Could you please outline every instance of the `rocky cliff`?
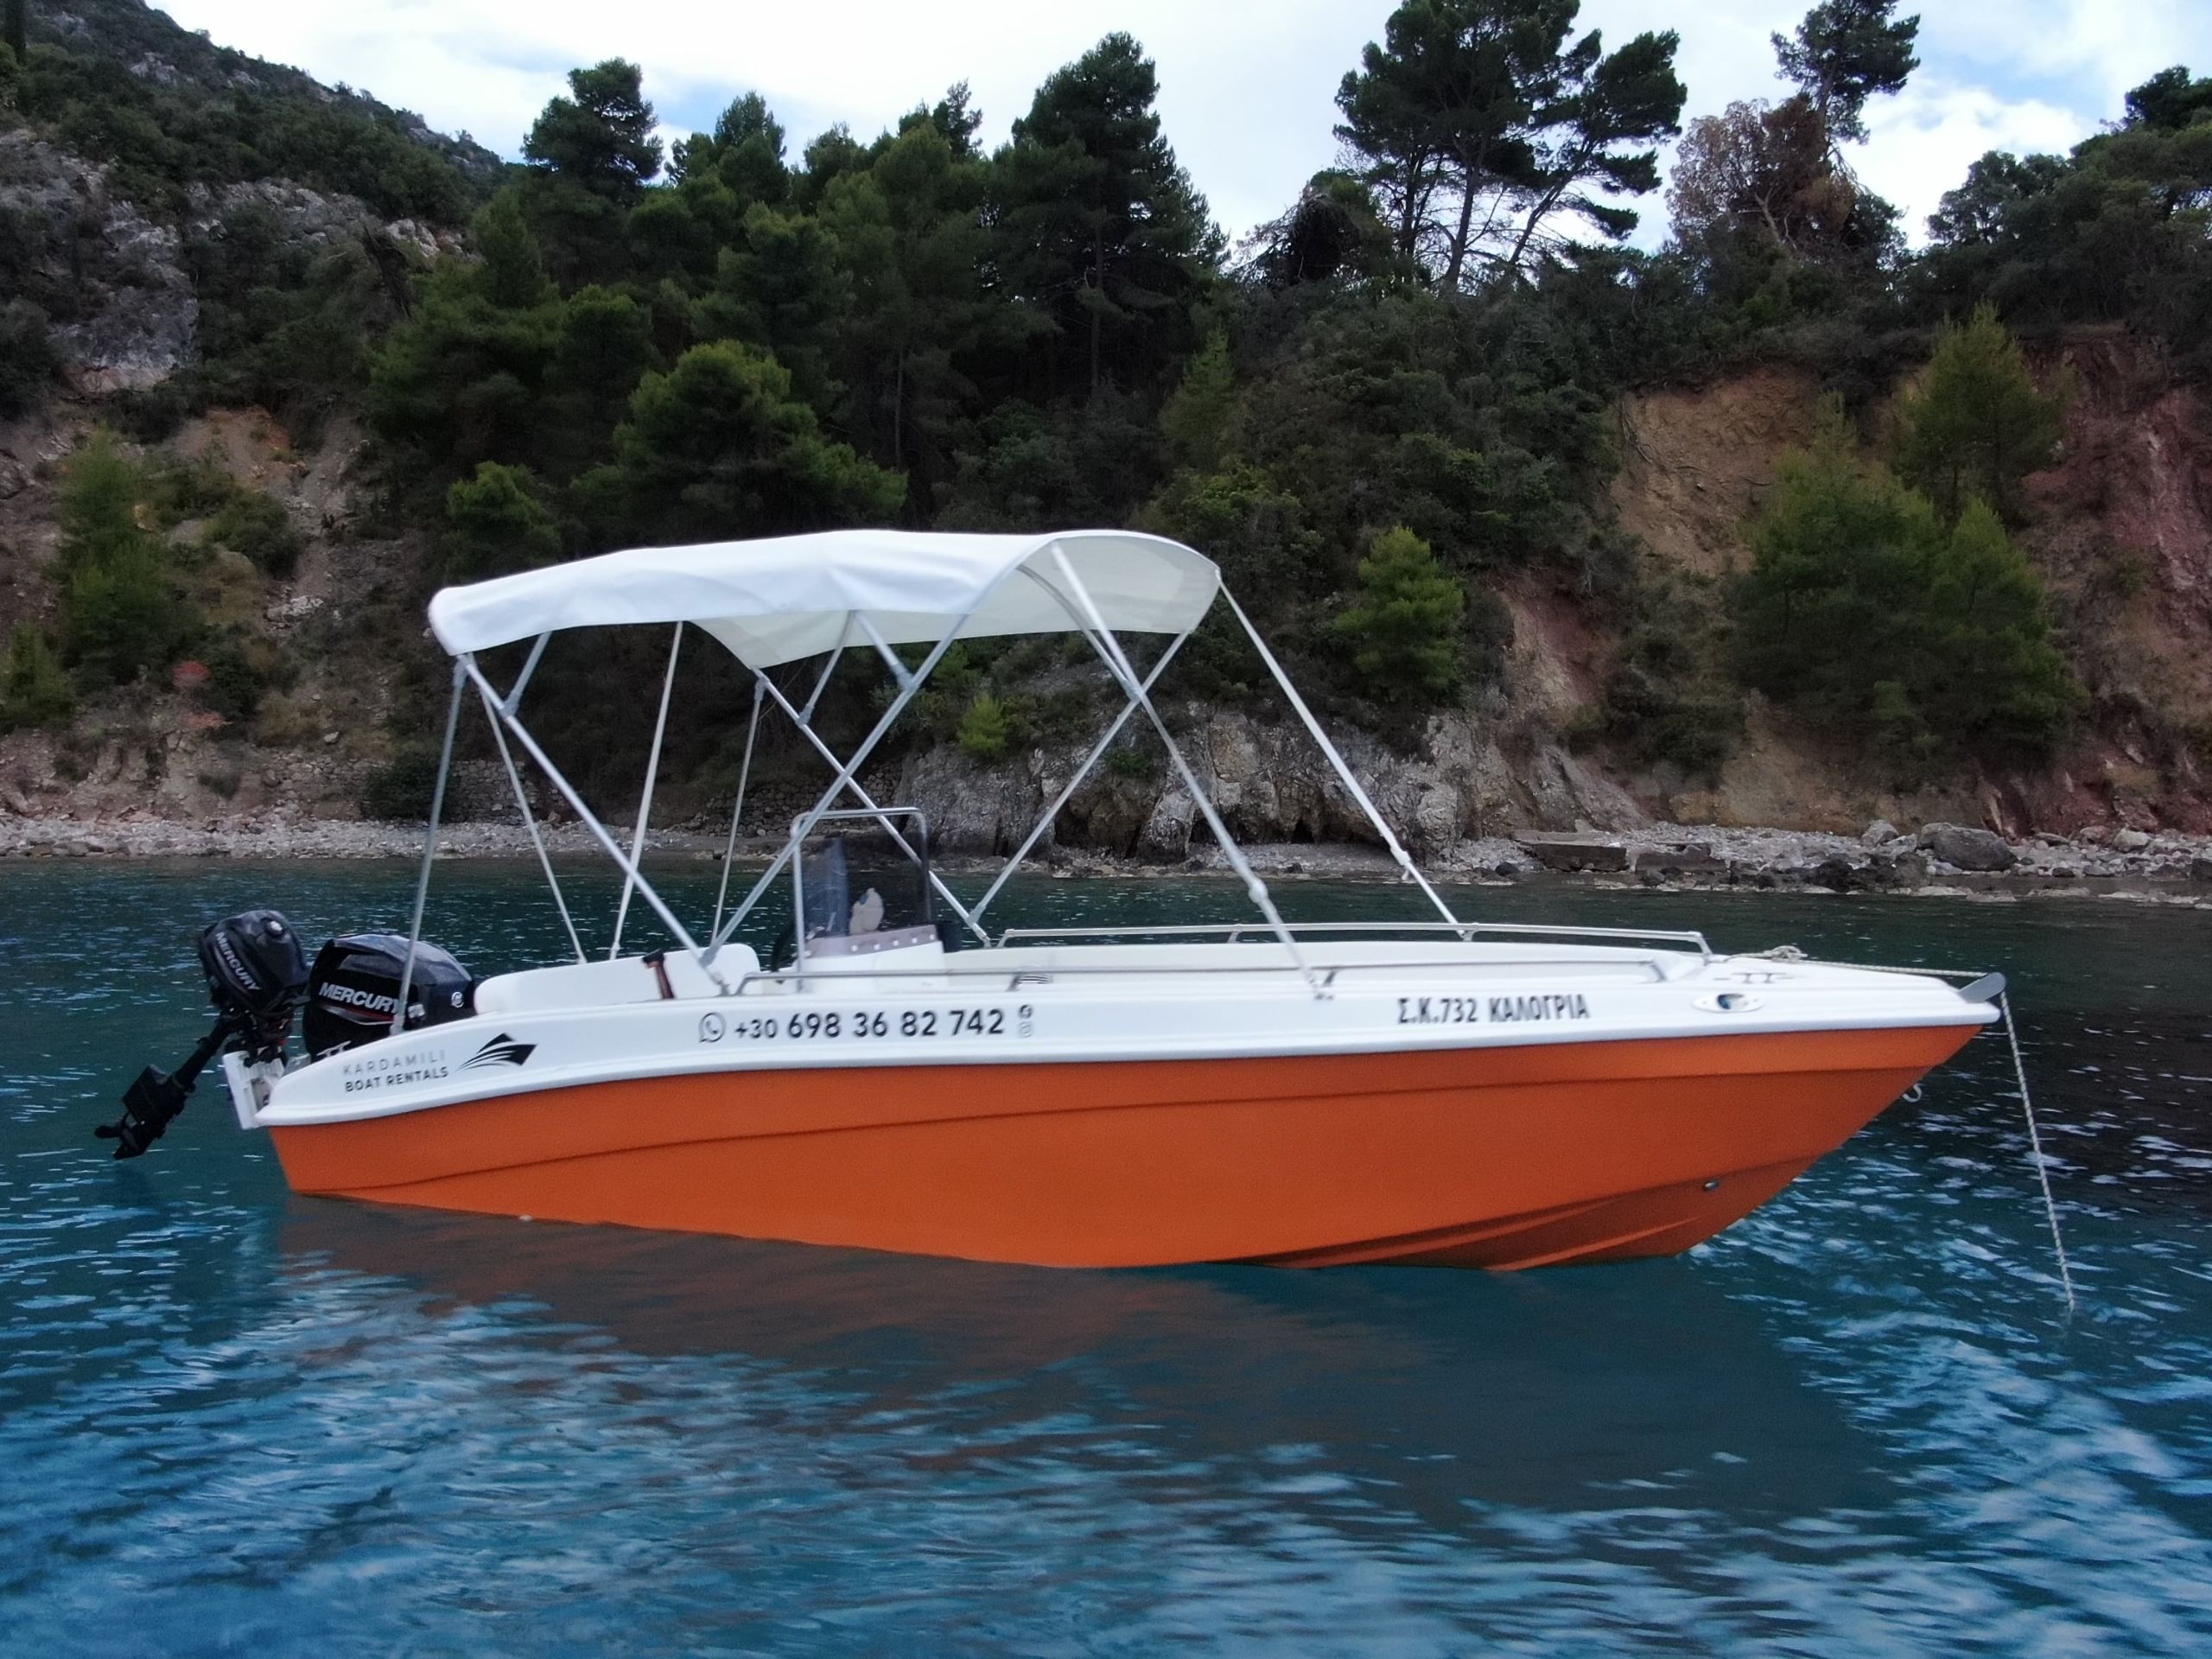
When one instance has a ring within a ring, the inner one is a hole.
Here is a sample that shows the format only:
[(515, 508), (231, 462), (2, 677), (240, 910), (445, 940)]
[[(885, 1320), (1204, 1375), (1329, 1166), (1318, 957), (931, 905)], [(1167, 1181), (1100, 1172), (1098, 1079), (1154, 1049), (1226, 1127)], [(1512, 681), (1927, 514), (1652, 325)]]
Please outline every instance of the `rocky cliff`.
[[(2036, 830), (2212, 828), (2212, 404), (2139, 337), (2091, 330), (2037, 344), (2037, 369), (2075, 385), (2062, 461), (2029, 482), (2033, 516), (2020, 538), (2053, 593), (2065, 650), (2093, 698), (2076, 739), (2052, 765), (2032, 772), (1973, 772), (1902, 796), (1823, 734), (1747, 697), (1741, 741), (1715, 774), (1622, 751), (1597, 715), (1622, 670), (1624, 620), (1580, 590), (1523, 569), (1498, 593), (1514, 626), (1500, 677), (1401, 745), (1340, 730), (1351, 762), (1397, 832), (1424, 858), (1517, 830), (1623, 830), (1657, 823), (1857, 831), (1870, 820), (1988, 825), (2019, 838)], [(340, 404), (296, 433), (264, 408), (209, 408), (162, 440), (159, 455), (213, 470), (281, 509), (303, 551), (279, 574), (209, 543), (191, 511), (161, 524), (212, 619), (284, 665), (250, 715), (220, 712), (189, 674), (87, 697), (69, 725), (0, 734), (0, 809), (26, 819), (358, 815), (365, 776), (391, 756), (403, 669), (421, 664), (419, 601), (434, 556), (429, 528), (398, 521), (354, 410)], [(249, 218), (287, 257), (354, 245), (399, 261), (384, 273), (394, 307), (405, 306), (407, 267), (463, 251), (453, 226), (384, 209), (361, 196), (270, 175), (178, 184), (155, 201), (124, 175), (0, 113), (0, 303), (24, 299), (46, 316), (59, 373), (32, 413), (0, 424), (0, 629), (53, 616), (59, 466), (122, 396), (152, 393), (189, 376), (207, 353), (199, 266)], [(1717, 628), (1727, 579), (1745, 563), (1744, 524), (1771, 486), (1778, 457), (1811, 432), (1820, 386), (1808, 372), (1770, 366), (1625, 398), (1614, 411), (1619, 467), (1607, 506), (1636, 547), (1641, 590), (1669, 594), (1669, 626)], [(1288, 844), (1363, 838), (1361, 816), (1300, 729), (1283, 712), (1177, 702), (1169, 709), (1208, 797), (1241, 837)], [(1009, 847), (1066, 781), (1082, 748), (1052, 742), (982, 764), (950, 744), (887, 765), (881, 783), (930, 810), (942, 844), (976, 851)], [(348, 105), (359, 97), (209, 46), (127, 0), (85, 0), (73, 10), (36, 8), (44, 38), (79, 43), (119, 76)], [(1192, 850), (1197, 805), (1152, 747), (1129, 742), (1073, 799), (1058, 836), (1065, 844), (1171, 860)], [(464, 172), (497, 172), (495, 157), (364, 104)], [(770, 788), (755, 823), (768, 827), (788, 804)], [(499, 809), (498, 790), (480, 788), (473, 804)], [(714, 806), (709, 785), (680, 810)]]

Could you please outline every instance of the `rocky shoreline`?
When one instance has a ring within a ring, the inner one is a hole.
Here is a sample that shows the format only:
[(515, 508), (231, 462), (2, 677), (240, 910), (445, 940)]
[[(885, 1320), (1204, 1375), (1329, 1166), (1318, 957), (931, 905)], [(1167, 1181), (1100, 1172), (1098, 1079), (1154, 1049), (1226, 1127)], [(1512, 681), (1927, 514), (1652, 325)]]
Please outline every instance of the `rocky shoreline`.
[[(1857, 837), (1813, 831), (1656, 823), (1618, 832), (1529, 833), (1460, 841), (1422, 863), (1427, 874), (1448, 881), (1502, 882), (1557, 876), (1677, 891), (1711, 888), (1885, 893), (2091, 893), (2159, 897), (2212, 906), (2212, 837), (2094, 829), (2072, 839), (2045, 832), (2017, 842), (1978, 828), (1932, 823), (1910, 835), (1878, 822)], [(423, 826), (403, 823), (296, 817), (280, 814), (264, 818), (86, 820), (0, 817), (0, 859), (416, 859), (422, 852)], [(1266, 843), (1244, 849), (1254, 868), (1273, 877), (1395, 880), (1398, 873), (1384, 850), (1369, 844)], [(1033, 856), (1040, 873), (1103, 876), (1225, 869), (1218, 848), (1193, 844), (1189, 858), (1168, 864), (1086, 849), (1048, 847)], [(441, 828), (441, 859), (512, 859), (535, 856), (527, 831), (514, 823), (462, 822)], [(724, 836), (696, 824), (651, 831), (647, 851), (655, 858), (719, 859)], [(543, 825), (548, 851), (562, 859), (601, 855), (597, 842), (580, 823)], [(952, 854), (939, 860), (950, 868), (995, 868), (996, 860)], [(765, 838), (741, 841), (741, 857), (763, 857), (774, 849)]]

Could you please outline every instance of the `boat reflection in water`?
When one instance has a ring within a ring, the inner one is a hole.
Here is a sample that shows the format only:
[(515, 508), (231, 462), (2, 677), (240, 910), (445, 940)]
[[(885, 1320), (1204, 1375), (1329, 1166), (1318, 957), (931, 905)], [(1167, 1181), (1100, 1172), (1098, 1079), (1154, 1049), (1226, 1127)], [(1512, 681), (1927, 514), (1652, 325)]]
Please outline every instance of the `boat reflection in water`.
[(642, 1411), (718, 1464), (747, 1466), (768, 1490), (835, 1471), (863, 1481), (1020, 1464), (1024, 1480), (1078, 1483), (1094, 1494), (1213, 1510), (1261, 1488), (1317, 1525), (1468, 1532), (1491, 1505), (1566, 1513), (1646, 1506), (1659, 1491), (1694, 1487), (1700, 1503), (1790, 1516), (1873, 1503), (1879, 1457), (1742, 1307), (1707, 1287), (1689, 1263), (1510, 1279), (1392, 1268), (1290, 1275), (1255, 1268), (1199, 1267), (1081, 1274), (868, 1252), (365, 1207), (294, 1198), (279, 1236), (290, 1275), (327, 1287), (332, 1268), (423, 1340), (530, 1349), (513, 1402), (539, 1433), (591, 1440)]

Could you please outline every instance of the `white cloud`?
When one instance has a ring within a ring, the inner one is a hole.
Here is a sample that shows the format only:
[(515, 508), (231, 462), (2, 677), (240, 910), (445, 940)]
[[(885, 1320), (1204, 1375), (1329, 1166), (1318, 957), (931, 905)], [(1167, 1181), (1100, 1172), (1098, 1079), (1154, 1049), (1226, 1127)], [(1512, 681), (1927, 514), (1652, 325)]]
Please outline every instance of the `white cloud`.
[[(867, 137), (963, 78), (971, 83), (990, 138), (1001, 137), (1045, 76), (1116, 28), (1135, 34), (1160, 63), (1161, 117), (1179, 156), (1232, 234), (1277, 213), (1335, 152), (1333, 92), (1365, 41), (1379, 37), (1391, 0), (1068, 0), (1040, 5), (1033, 0), (858, 0), (809, 7), (751, 0), (665, 0), (627, 10), (573, 0), (390, 0), (345, 8), (283, 0), (165, 0), (176, 19), (225, 43), (363, 88), (511, 156), (569, 67), (620, 54), (644, 65), (648, 92), (675, 130), (703, 124), (734, 94), (759, 89), (779, 113), (797, 148), (839, 120)], [(2201, 0), (1921, 0), (1923, 70), (1903, 98), (1877, 101), (1860, 165), (1870, 184), (1904, 208), (1911, 230), (1988, 147), (2063, 149), (2118, 112), (2123, 91), (2176, 60), (2212, 72), (2212, 8)], [(1777, 95), (1769, 34), (1794, 27), (1806, 0), (1585, 0), (1580, 25), (1601, 28), (1611, 45), (1648, 29), (1676, 28), (1691, 115), (1715, 111), (1733, 99)], [(1643, 206), (1655, 227), (1664, 209), (1656, 199)]]
[(1866, 146), (1853, 157), (1855, 169), (1866, 186), (1907, 211), (1905, 230), (1915, 242), (1924, 240), (1925, 219), (1943, 193), (1960, 184), (1971, 164), (1993, 149), (2020, 153), (2064, 152), (2094, 129), (2076, 112), (2034, 99), (2005, 100), (1981, 86), (1954, 84), (1924, 72), (1900, 94), (1885, 105)]

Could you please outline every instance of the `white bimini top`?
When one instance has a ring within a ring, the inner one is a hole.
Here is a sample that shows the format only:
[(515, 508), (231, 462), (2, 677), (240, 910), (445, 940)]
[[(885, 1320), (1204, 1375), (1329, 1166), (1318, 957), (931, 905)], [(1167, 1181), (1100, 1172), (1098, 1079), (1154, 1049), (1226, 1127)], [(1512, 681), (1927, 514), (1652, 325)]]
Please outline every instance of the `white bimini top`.
[(1177, 542), (1135, 532), (1094, 530), (1036, 535), (943, 534), (871, 530), (621, 551), (442, 590), (431, 600), (429, 617), (437, 640), (455, 656), (585, 626), (694, 622), (749, 665), (762, 669), (823, 653), (850, 641), (856, 615), (889, 644), (934, 644), (953, 630), (962, 639), (1083, 631), (1083, 608), (1059, 575), (1055, 552), (1065, 556), (1109, 630), (1181, 634), (1198, 625), (1220, 591), (1219, 571), (1211, 560)]

